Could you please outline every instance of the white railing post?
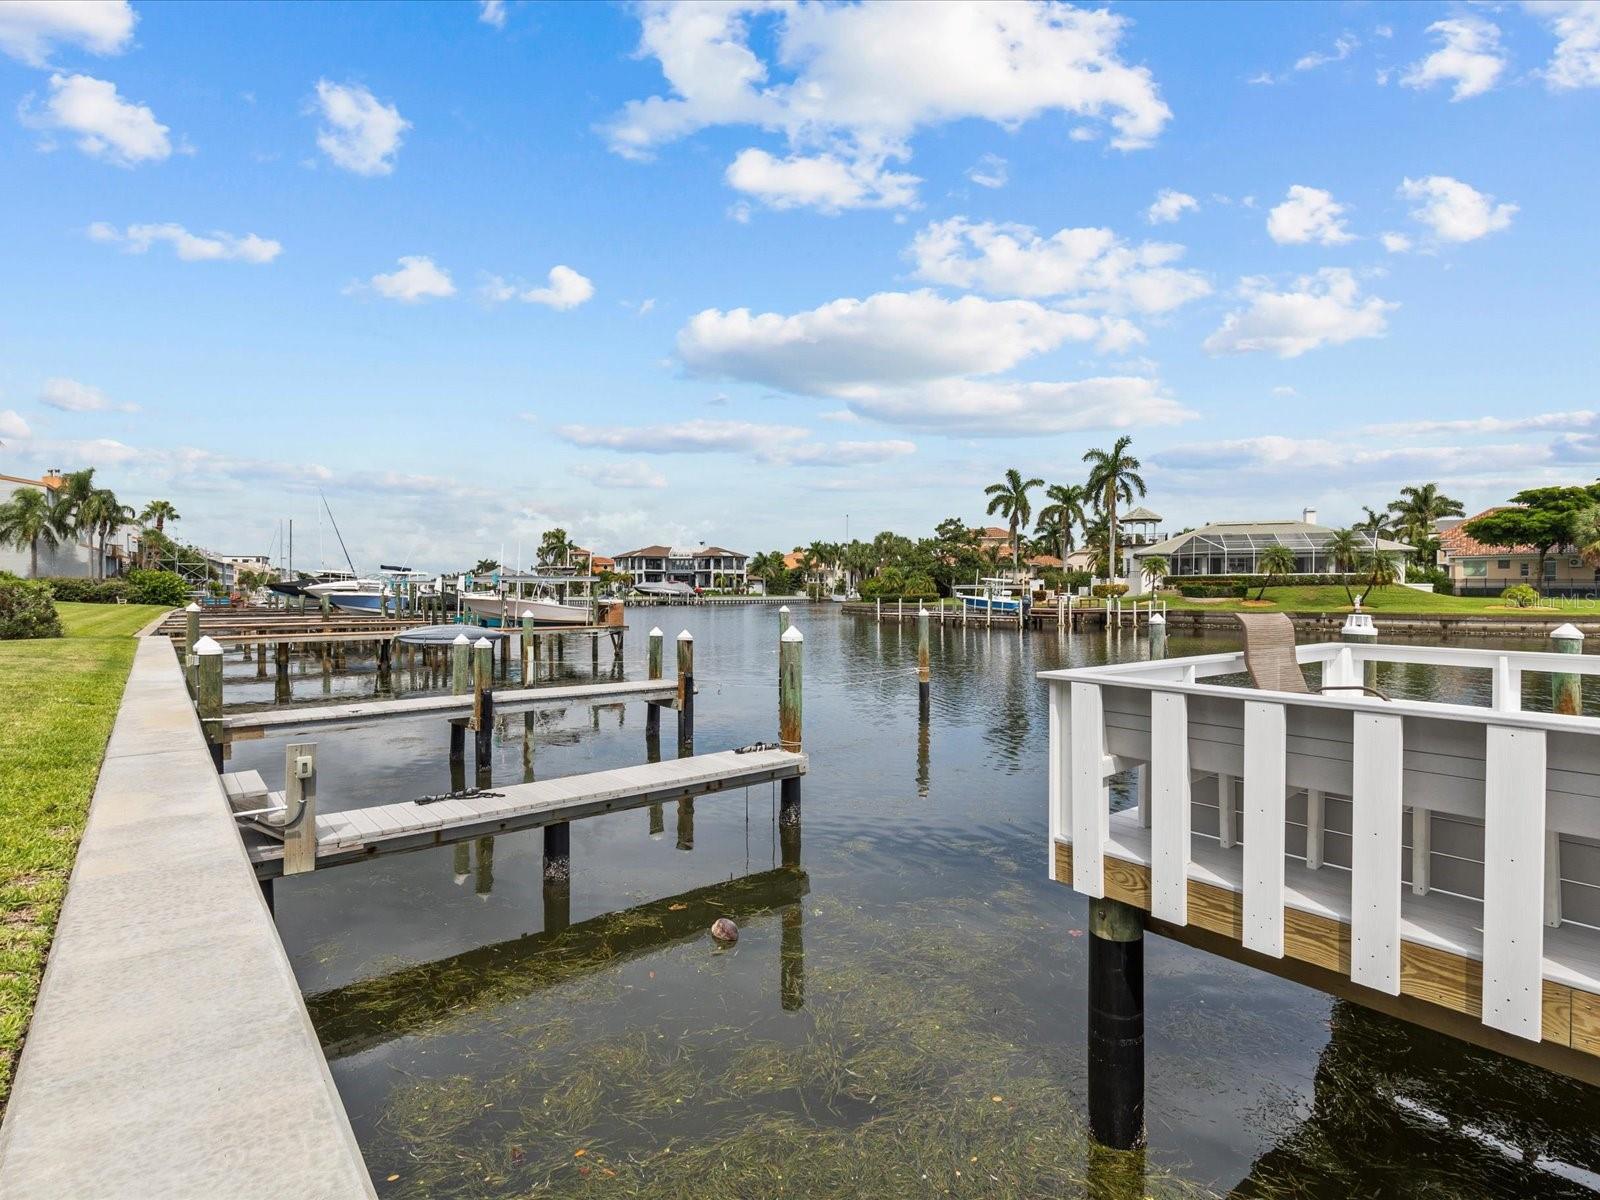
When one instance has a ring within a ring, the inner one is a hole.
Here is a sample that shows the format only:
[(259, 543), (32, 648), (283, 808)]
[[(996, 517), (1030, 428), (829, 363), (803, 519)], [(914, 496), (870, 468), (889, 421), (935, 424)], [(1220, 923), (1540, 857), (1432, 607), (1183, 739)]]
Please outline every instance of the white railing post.
[(1387, 714), (1356, 712), (1353, 719), (1352, 773), (1351, 978), (1355, 982), (1392, 995), (1399, 995), (1403, 748), (1402, 717)]
[(1049, 700), (1048, 817), (1050, 842), (1048, 867), (1050, 880), (1056, 880), (1056, 847), (1058, 842), (1069, 841), (1072, 827), (1071, 806), (1071, 707), (1069, 684), (1052, 681), (1049, 685)]
[(1544, 864), (1546, 825), (1546, 742), (1543, 730), (1490, 726), (1486, 732), (1485, 789), (1482, 1021), (1488, 1026), (1538, 1042), (1542, 1035), (1542, 979)]
[(1286, 714), (1283, 704), (1251, 701), (1244, 703), (1244, 810), (1247, 835), (1243, 848), (1243, 920), (1242, 943), (1246, 948), (1275, 957), (1283, 957), (1284, 919), (1284, 882), (1286, 771)]
[(1520, 711), (1521, 703), (1521, 670), (1513, 664), (1509, 656), (1501, 655), (1495, 659), (1492, 677), (1492, 706), (1496, 711), (1509, 712)]
[(1099, 685), (1074, 682), (1071, 686), (1071, 747), (1070, 751), (1071, 821), (1073, 852), (1073, 888), (1082, 894), (1097, 898), (1104, 897), (1104, 844), (1109, 832), (1108, 796), (1103, 771), (1105, 743), (1102, 695)]
[(1182, 693), (1152, 692), (1150, 717), (1151, 761), (1146, 769), (1150, 775), (1150, 807), (1152, 811), (1151, 857), (1151, 916), (1179, 925), (1187, 925), (1188, 868), (1191, 857), (1191, 807), (1187, 699)]

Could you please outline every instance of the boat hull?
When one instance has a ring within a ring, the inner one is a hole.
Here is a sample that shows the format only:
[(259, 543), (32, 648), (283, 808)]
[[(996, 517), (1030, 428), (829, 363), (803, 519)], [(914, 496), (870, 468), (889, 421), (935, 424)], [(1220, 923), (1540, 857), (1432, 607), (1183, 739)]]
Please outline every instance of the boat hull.
[(361, 613), (378, 613), (383, 611), (385, 598), (377, 593), (328, 593), (327, 598), (332, 606), (342, 611)]
[(989, 612), (1001, 615), (1018, 615), (1024, 607), (1020, 600), (995, 597), (973, 596), (961, 596), (963, 606), (968, 610), (982, 613)]
[(477, 616), (497, 621), (503, 618), (514, 624), (520, 624), (524, 616), (531, 617), (535, 626), (556, 626), (589, 625), (592, 620), (588, 606), (564, 605), (552, 600), (493, 596), (467, 596), (462, 598), (463, 606)]

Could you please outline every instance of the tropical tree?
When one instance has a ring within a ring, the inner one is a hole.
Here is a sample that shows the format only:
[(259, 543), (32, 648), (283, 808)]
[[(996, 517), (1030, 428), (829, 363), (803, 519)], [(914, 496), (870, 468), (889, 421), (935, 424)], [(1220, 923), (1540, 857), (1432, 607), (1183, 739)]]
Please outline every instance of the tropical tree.
[(1543, 579), (1545, 558), (1556, 547), (1580, 543), (1580, 519), (1600, 501), (1600, 483), (1585, 487), (1555, 486), (1527, 489), (1510, 498), (1516, 507), (1503, 508), (1466, 522), (1463, 528), (1468, 535), (1483, 544), (1499, 546), (1532, 545), (1539, 555), (1538, 579)]
[(775, 550), (767, 552), (759, 552), (752, 556), (747, 565), (748, 574), (763, 581), (770, 593), (775, 593), (781, 590), (781, 586), (786, 580), (788, 573), (784, 553)]
[(1261, 552), (1257, 560), (1257, 568), (1263, 577), (1256, 599), (1263, 600), (1265, 591), (1274, 581), (1291, 575), (1295, 572), (1297, 564), (1294, 552), (1288, 547), (1281, 544), (1274, 544)]
[(1336, 570), (1340, 572), (1347, 599), (1353, 603), (1354, 597), (1350, 587), (1349, 575), (1357, 570), (1366, 545), (1353, 528), (1337, 529), (1324, 545), (1323, 552), (1332, 562)]
[(1584, 509), (1574, 521), (1574, 544), (1586, 561), (1592, 564), (1600, 564), (1600, 503)]
[(38, 578), (38, 553), (41, 542), (49, 549), (56, 548), (69, 533), (64, 511), (41, 489), (29, 487), (15, 489), (10, 500), (0, 505), (0, 543), (20, 550), (26, 547), (30, 553), (30, 578)]
[(1044, 480), (1035, 478), (1024, 480), (1019, 471), (1013, 468), (1007, 470), (1003, 481), (988, 486), (984, 493), (991, 497), (986, 512), (990, 515), (999, 515), (1008, 520), (1014, 570), (1020, 564), (1019, 527), (1027, 524), (1033, 515), (1029, 493), (1034, 488), (1044, 486)]
[(1409, 486), (1401, 488), (1399, 498), (1388, 505), (1388, 512), (1393, 515), (1395, 523), (1415, 550), (1419, 561), (1423, 561), (1425, 554), (1433, 542), (1436, 522), (1443, 517), (1464, 515), (1464, 508), (1461, 502), (1440, 492), (1436, 483), (1431, 482), (1418, 486)]
[(1399, 577), (1399, 567), (1393, 554), (1382, 553), (1375, 548), (1365, 555), (1362, 565), (1366, 577), (1366, 584), (1359, 601), (1364, 604), (1374, 587), (1387, 587), (1396, 582)]
[(1074, 527), (1083, 527), (1085, 520), (1085, 507), (1090, 501), (1088, 490), (1079, 485), (1056, 485), (1046, 487), (1045, 496), (1049, 502), (1039, 512), (1036, 532), (1052, 536), (1058, 548), (1058, 555), (1064, 564), (1068, 554), (1075, 546)]
[(541, 538), (538, 550), (538, 561), (541, 566), (565, 566), (574, 547), (564, 528), (556, 527), (545, 532)]
[(470, 573), (475, 576), (489, 575), (500, 570), (501, 564), (496, 560), (484, 558), (478, 561)]
[(88, 536), (91, 549), (96, 551), (91, 566), (92, 576), (97, 579), (104, 579), (104, 559), (107, 540), (120, 527), (136, 519), (134, 510), (129, 506), (122, 504), (111, 490), (102, 488), (91, 491), (81, 502), (75, 515), (75, 527)]
[(147, 525), (153, 523), (156, 532), (164, 533), (167, 521), (180, 521), (181, 517), (172, 502), (162, 499), (155, 499), (148, 502), (140, 513), (138, 520)]
[(1140, 498), (1146, 495), (1146, 485), (1140, 474), (1141, 462), (1127, 453), (1132, 437), (1124, 435), (1116, 439), (1110, 451), (1091, 449), (1082, 458), (1090, 467), (1086, 488), (1096, 507), (1106, 515), (1108, 532), (1107, 549), (1108, 575), (1114, 578), (1117, 571), (1117, 507), (1119, 502), (1132, 503), (1136, 492)]
[(1144, 557), (1140, 560), (1142, 572), (1156, 581), (1157, 587), (1170, 573), (1170, 565), (1168, 560), (1165, 556), (1152, 554)]

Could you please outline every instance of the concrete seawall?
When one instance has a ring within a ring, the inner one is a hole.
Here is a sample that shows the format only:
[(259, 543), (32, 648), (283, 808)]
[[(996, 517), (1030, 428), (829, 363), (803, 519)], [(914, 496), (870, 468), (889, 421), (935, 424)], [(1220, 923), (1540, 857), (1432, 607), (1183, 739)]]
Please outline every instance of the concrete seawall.
[(9, 1200), (74, 1200), (290, 1198), (294, 1200), (363, 1200), (375, 1194), (295, 979), (242, 846), (168, 639), (141, 638), (105, 758), (0, 1137), (0, 1195)]

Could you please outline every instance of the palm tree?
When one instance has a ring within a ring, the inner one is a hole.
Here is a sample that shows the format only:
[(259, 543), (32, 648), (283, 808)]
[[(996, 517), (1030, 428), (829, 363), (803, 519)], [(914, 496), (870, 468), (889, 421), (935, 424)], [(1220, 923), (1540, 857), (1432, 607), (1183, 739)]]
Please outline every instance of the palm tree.
[(1163, 580), (1170, 574), (1170, 563), (1164, 555), (1151, 554), (1144, 557), (1140, 560), (1142, 572), (1150, 576), (1158, 588)]
[(1040, 510), (1036, 532), (1052, 534), (1059, 548), (1059, 555), (1064, 565), (1068, 554), (1075, 547), (1074, 526), (1082, 526), (1085, 521), (1085, 506), (1090, 500), (1087, 490), (1079, 485), (1058, 485), (1046, 487), (1045, 497), (1051, 502)]
[(1440, 492), (1436, 483), (1430, 482), (1420, 486), (1408, 486), (1401, 489), (1399, 498), (1389, 504), (1388, 509), (1406, 535), (1421, 561), (1426, 544), (1432, 540), (1436, 521), (1443, 517), (1464, 515), (1464, 508), (1461, 502)]
[(1354, 599), (1349, 583), (1349, 575), (1356, 570), (1365, 549), (1364, 543), (1353, 528), (1337, 529), (1323, 546), (1323, 553), (1340, 573), (1348, 600), (1353, 603)]
[(140, 513), (138, 519), (148, 525), (153, 521), (156, 533), (164, 533), (164, 527), (167, 521), (177, 521), (182, 518), (171, 501), (156, 499), (148, 502)]
[(1083, 461), (1091, 465), (1086, 487), (1095, 504), (1108, 517), (1108, 574), (1114, 579), (1117, 571), (1117, 506), (1119, 501), (1133, 502), (1135, 493), (1142, 498), (1146, 493), (1146, 485), (1139, 473), (1141, 462), (1127, 453), (1132, 437), (1124, 435), (1116, 439), (1110, 452), (1093, 448), (1084, 454)]
[(1031, 489), (1044, 486), (1044, 480), (1035, 478), (1024, 481), (1019, 471), (1013, 468), (1007, 470), (1004, 481), (987, 486), (984, 493), (991, 497), (986, 512), (990, 515), (999, 514), (1008, 520), (1014, 570), (1020, 566), (1020, 547), (1018, 541), (1019, 526), (1027, 524), (1032, 515), (1031, 501), (1028, 494)]
[(74, 523), (78, 530), (88, 534), (91, 551), (95, 551), (91, 565), (92, 576), (97, 579), (104, 579), (104, 556), (106, 541), (116, 529), (134, 519), (134, 510), (129, 506), (122, 504), (110, 489), (99, 488), (92, 491), (78, 504)]
[(1586, 561), (1592, 564), (1600, 564), (1600, 503), (1589, 507), (1581, 511), (1574, 522), (1575, 532), (1574, 544)]
[(1264, 577), (1256, 598), (1258, 601), (1264, 598), (1265, 591), (1274, 579), (1292, 575), (1296, 569), (1297, 562), (1293, 551), (1288, 547), (1281, 544), (1275, 544), (1262, 551), (1257, 560), (1257, 567)]
[(1375, 546), (1366, 556), (1363, 563), (1363, 570), (1367, 577), (1366, 585), (1359, 600), (1363, 605), (1375, 587), (1386, 587), (1394, 584), (1400, 575), (1393, 555), (1379, 552)]
[(30, 487), (15, 489), (10, 500), (0, 505), (0, 543), (20, 549), (27, 547), (30, 552), (30, 578), (38, 578), (38, 553), (41, 542), (49, 549), (57, 548), (68, 532), (64, 511), (42, 490)]
[(563, 566), (568, 564), (568, 559), (574, 547), (564, 529), (557, 527), (549, 530), (542, 535), (538, 550), (538, 560), (541, 565), (552, 566)]

